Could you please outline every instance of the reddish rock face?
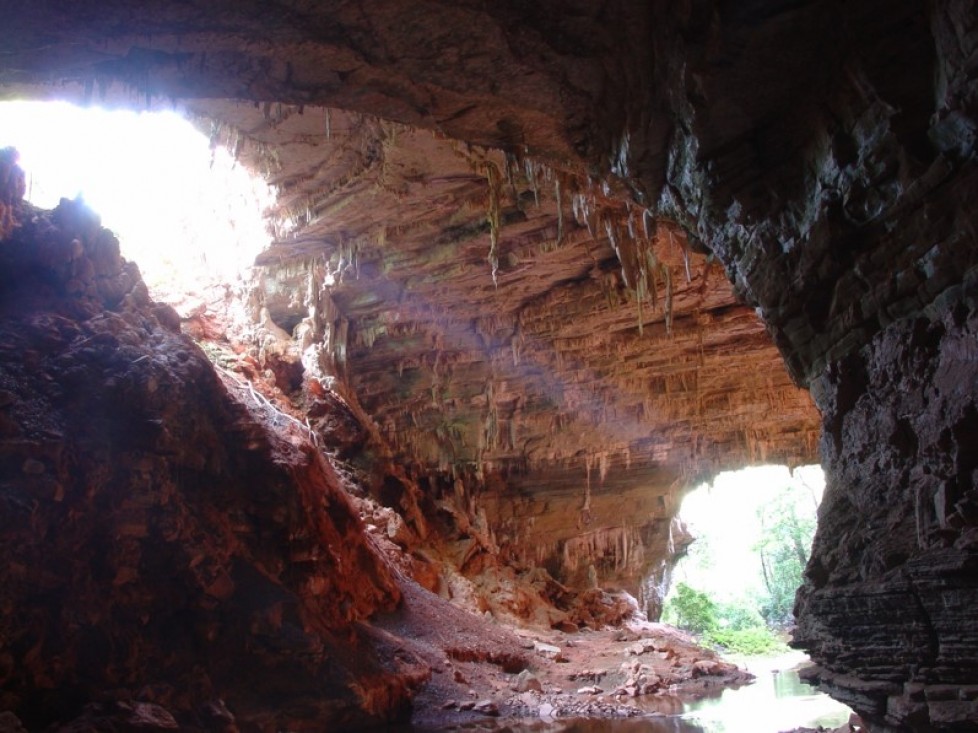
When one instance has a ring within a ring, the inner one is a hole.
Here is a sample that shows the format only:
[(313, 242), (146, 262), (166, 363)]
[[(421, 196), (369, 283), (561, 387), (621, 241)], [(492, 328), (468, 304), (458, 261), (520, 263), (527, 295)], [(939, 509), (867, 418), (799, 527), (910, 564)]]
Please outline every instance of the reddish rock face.
[[(585, 165), (619, 135), (620, 119), (641, 99), (632, 92), (647, 82), (649, 16), (623, 2), (616, 23), (603, 23), (589, 3), (543, 10), (459, 6), (446, 18), (381, 2), (368, 24), (344, 7), (306, 9), (303, 20), (223, 7), (224, 22), (238, 22), (258, 39), (270, 22), (284, 33), (271, 47), (188, 31), (200, 17), (169, 6), (148, 6), (139, 17), (182, 32), (163, 41), (163, 55), (134, 50), (145, 41), (118, 39), (111, 78), (131, 66), (162, 76), (211, 135), (268, 178), (280, 193), (273, 221), (281, 237), (259, 260), (260, 274), (252, 299), (258, 366), (272, 371), (281, 390), (296, 393), (304, 374), (336, 389), (358, 417), (374, 423), (372, 450), (355, 461), (361, 468), (380, 452), (433, 510), (442, 506), (457, 556), (468, 565), (470, 526), (479, 526), (483, 547), (524, 569), (542, 567), (577, 590), (602, 582), (640, 594), (654, 615), (661, 599), (641, 589), (657, 588), (677, 546), (671, 525), (682, 491), (717, 471), (756, 462), (809, 463), (817, 458), (817, 417), (808, 394), (793, 385), (757, 314), (738, 303), (719, 265), (675, 225), (628, 199), (628, 188), (657, 158), (639, 161), (622, 142), (616, 179), (598, 180)], [(20, 69), (6, 81), (32, 83), (57, 72), (58, 62), (23, 40), (34, 32), (27, 16), (10, 22), (26, 36), (10, 36)], [(46, 21), (103, 49), (108, 16), (65, 10)], [(217, 76), (247, 68), (264, 78), (245, 97), (266, 90), (275, 100), (258, 104), (229, 100)], [(390, 58), (375, 66), (348, 49), (346, 42), (358, 37)], [(398, 123), (318, 106), (324, 102), (394, 118)], [(629, 131), (633, 144), (665, 132), (657, 122), (654, 131)], [(96, 90), (111, 101), (119, 89), (106, 76)], [(473, 85), (470, 75), (490, 69), (495, 81)], [(171, 63), (183, 49), (200, 57), (187, 65)], [(214, 326), (198, 318), (193, 325), (199, 334)], [(141, 33), (136, 16), (122, 33)], [(470, 143), (495, 144), (506, 151), (471, 147)], [(428, 62), (409, 61), (422, 46)], [(485, 28), (478, 42), (465, 29)], [(470, 114), (490, 104), (493, 115)]]
[(168, 325), (173, 312), (149, 302), (136, 268), (120, 259), (116, 241), (83, 206), (66, 201), (52, 214), (22, 211), (22, 225), (0, 248), (0, 554), (0, 700), (32, 729), (73, 717), (83, 701), (139, 697), (146, 710), (129, 710), (137, 718), (156, 704), (177, 714), (183, 726), (215, 727), (212, 712), (230, 704), (240, 724), (295, 728), (315, 719), (350, 725), (405, 713), (411, 689), (429, 673), (419, 661), (395, 662), (351, 625), (357, 620), (396, 607), (400, 594), (386, 563), (377, 556), (330, 467), (316, 451), (271, 435), (228, 393), (197, 345)]
[[(329, 137), (322, 130), (323, 110), (282, 107), (270, 123), (254, 108), (215, 106), (211, 113), (234, 116), (236, 127), (221, 128), (221, 135), (239, 142), (241, 156), (261, 167), (264, 152), (274, 148), (281, 168), (269, 175), (283, 191), (277, 210), (283, 228), (298, 218), (296, 234), (282, 236), (259, 260), (259, 274), (252, 299), (263, 340), (257, 358), (278, 373), (282, 355), (339, 391), (377, 426), (378, 438), (431, 505), (450, 506), (450, 515), (486, 525), (493, 547), (520, 567), (544, 566), (555, 578), (578, 589), (589, 587), (589, 575), (639, 595), (644, 581), (675, 549), (669, 530), (682, 490), (714, 472), (754, 462), (800, 463), (816, 459), (816, 415), (807, 393), (793, 385), (756, 314), (739, 304), (719, 267), (692, 249), (684, 232), (604, 194), (579, 174), (492, 151), (471, 150), (426, 132), (331, 110)], [(658, 600), (649, 595), (647, 607), (654, 612)]]

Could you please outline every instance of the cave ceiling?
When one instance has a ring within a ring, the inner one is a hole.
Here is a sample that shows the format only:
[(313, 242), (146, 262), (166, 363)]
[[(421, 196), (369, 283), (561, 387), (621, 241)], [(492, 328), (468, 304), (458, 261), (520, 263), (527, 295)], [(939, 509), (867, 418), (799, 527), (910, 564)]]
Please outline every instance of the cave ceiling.
[[(333, 343), (333, 358), (339, 375), (394, 444), (427, 467), (478, 466), (520, 472), (546, 465), (568, 467), (584, 478), (588, 464), (662, 464), (687, 476), (749, 461), (812, 459), (816, 437), (808, 397), (792, 384), (755, 312), (738, 304), (721, 267), (692, 251), (679, 227), (644, 216), (642, 210), (589, 189), (586, 180), (541, 162), (469, 146), (427, 131), (343, 112), (275, 106), (267, 113), (248, 104), (234, 116), (238, 124), (221, 134), (242, 139), (280, 192), (277, 215), (286, 233), (260, 256), (270, 317), (288, 331), (308, 315), (307, 290), (325, 288), (333, 305), (331, 331), (346, 331), (345, 343)], [(640, 241), (645, 288), (639, 300), (636, 281), (627, 285), (613, 239), (627, 256), (628, 238)]]
[[(422, 468), (522, 476), (546, 473), (580, 489), (608, 481), (668, 484), (688, 482), (724, 468), (762, 461), (805, 462), (817, 457), (817, 417), (806, 393), (794, 386), (755, 311), (739, 303), (720, 263), (689, 242), (683, 228), (645, 209), (640, 173), (662, 157), (641, 140), (629, 144), (607, 120), (629, 115), (629, 87), (649, 81), (648, 14), (636, 4), (621, 4), (612, 24), (593, 3), (561, 4), (560, 10), (465, 3), (424, 7), (381, 3), (193, 4), (100, 5), (96, 13), (69, 5), (39, 17), (26, 10), (7, 20), (11, 52), (0, 75), (6, 93), (157, 106), (176, 104), (277, 188), (276, 241), (259, 259), (268, 316), (287, 332), (310, 317), (310, 287), (318, 291), (313, 327), (332, 334), (329, 357), (342, 385), (359, 401), (403, 459)], [(593, 166), (603, 150), (616, 147), (620, 159), (604, 158), (621, 176)], [(201, 12), (220, 19), (216, 26), (200, 23)], [(50, 43), (66, 33), (79, 40), (71, 44)]]

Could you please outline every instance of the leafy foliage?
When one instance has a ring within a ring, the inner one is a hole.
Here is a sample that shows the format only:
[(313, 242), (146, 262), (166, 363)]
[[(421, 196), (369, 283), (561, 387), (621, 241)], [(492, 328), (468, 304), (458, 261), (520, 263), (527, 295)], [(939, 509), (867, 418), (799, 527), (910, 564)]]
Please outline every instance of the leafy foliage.
[(718, 625), (725, 629), (736, 630), (736, 631), (759, 628), (765, 626), (765, 621), (758, 609), (758, 603), (756, 599), (744, 599), (739, 602), (718, 603)]
[[(727, 581), (727, 591), (709, 592), (709, 579), (723, 567), (730, 576), (730, 564), (715, 563), (726, 544), (704, 535), (693, 544), (685, 560), (700, 575), (696, 584), (706, 592), (683, 582), (678, 582), (665, 605), (662, 619), (700, 636), (704, 643), (716, 645), (732, 652), (747, 654), (762, 654), (785, 650), (785, 646), (774, 631), (791, 625), (795, 592), (800, 585), (814, 534), (818, 495), (807, 485), (789, 485), (768, 494), (756, 510), (756, 524), (748, 522), (755, 530), (745, 538), (744, 560), (734, 570), (743, 582), (733, 589)], [(748, 516), (754, 515), (754, 509), (750, 507)]]
[(754, 606), (729, 603), (719, 604), (713, 601), (708, 594), (693, 588), (684, 583), (678, 583), (675, 594), (667, 604), (664, 615), (670, 621), (679, 627), (701, 636), (704, 643), (722, 647), (731, 652), (751, 655), (783, 650), (786, 646), (764, 625), (764, 621)]
[(758, 655), (781, 651), (787, 648), (785, 644), (774, 635), (771, 630), (763, 626), (757, 626), (752, 628), (736, 629), (715, 629), (707, 633), (704, 640), (714, 645), (722, 647), (727, 651), (746, 655)]
[(676, 588), (675, 596), (668, 601), (664, 610), (664, 616), (678, 627), (696, 634), (702, 634), (717, 627), (718, 622), (717, 605), (711, 600), (707, 594), (692, 588), (684, 583), (679, 583)]
[(783, 627), (791, 624), (795, 592), (802, 582), (802, 573), (807, 562), (815, 529), (814, 500), (809, 511), (805, 512), (804, 497), (799, 497), (790, 491), (786, 490), (779, 493), (775, 500), (759, 508), (758, 514), (763, 530), (762, 539), (754, 546), (759, 555), (767, 597), (761, 601), (760, 612), (770, 626)]

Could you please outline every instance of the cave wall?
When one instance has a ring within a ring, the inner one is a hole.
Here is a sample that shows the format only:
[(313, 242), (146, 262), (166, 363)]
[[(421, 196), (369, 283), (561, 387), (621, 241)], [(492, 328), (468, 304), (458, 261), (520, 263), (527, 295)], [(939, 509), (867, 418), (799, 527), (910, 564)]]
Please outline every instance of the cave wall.
[[(823, 418), (822, 458), (828, 482), (813, 553), (796, 609), (799, 625), (796, 641), (821, 667), (813, 675), (879, 730), (967, 730), (975, 724), (970, 638), (976, 620), (970, 601), (974, 586), (971, 454), (974, 449), (973, 317), (978, 250), (974, 236), (975, 16), (973, 3), (903, 4), (895, 8), (862, 3), (852, 8), (797, 5), (762, 20), (754, 7), (677, 26), (676, 49), (681, 57), (701, 64), (675, 89), (685, 114), (663, 204), (676, 210), (724, 262), (742, 297), (757, 306), (794, 376), (811, 388)], [(784, 89), (758, 64), (772, 52), (792, 73), (791, 89)], [(765, 91), (760, 94), (737, 82), (747, 74)], [(811, 53), (806, 69), (789, 65)], [(732, 111), (741, 126), (726, 127)], [(709, 58), (732, 61), (714, 67)]]
[(822, 665), (813, 675), (839, 698), (851, 701), (883, 730), (955, 730), (974, 726), (975, 709), (973, 649), (975, 575), (975, 466), (976, 424), (975, 321), (976, 271), (969, 234), (976, 175), (965, 167), (945, 187), (901, 212), (899, 236), (925, 253), (901, 270), (898, 258), (890, 280), (897, 315), (864, 346), (831, 363), (810, 385), (823, 417), (822, 455), (831, 491), (826, 493), (811, 561), (796, 605), (800, 623), (797, 641)]
[(796, 609), (800, 621), (794, 642), (808, 650), (821, 665), (812, 675), (840, 699), (857, 708), (881, 730), (946, 730), (973, 727), (978, 693), (975, 683), (976, 633), (974, 610), (978, 594), (976, 528), (975, 445), (978, 438), (976, 334), (978, 323), (973, 296), (938, 303), (925, 315), (895, 322), (875, 337), (872, 343), (831, 367), (812, 386), (825, 419), (822, 452), (831, 485), (819, 513), (819, 530)]
[[(939, 4), (903, 3), (896, 9), (863, 2), (853, 8), (807, 4), (784, 8), (767, 20), (761, 5), (725, 15), (716, 13), (676, 27), (677, 56), (699, 65), (671, 82), (682, 124), (674, 139), (664, 208), (672, 207), (723, 261), (740, 294), (759, 310), (794, 375), (805, 385), (823, 372), (828, 364), (863, 346), (891, 322), (920, 311), (975, 266), (975, 249), (961, 221), (969, 217), (958, 194), (959, 181), (968, 181), (973, 154), (974, 79), (968, 68), (974, 53), (973, 6), (965, 1)], [(794, 66), (759, 69), (767, 54)], [(729, 126), (731, 108), (739, 110), (739, 125)], [(742, 82), (749, 75), (755, 86)]]
[[(720, 470), (758, 462), (811, 463), (817, 452), (817, 416), (807, 393), (793, 385), (757, 314), (737, 302), (720, 266), (690, 246), (684, 231), (608, 195), (578, 171), (514, 154), (476, 148), (423, 130), (333, 109), (279, 105), (267, 110), (238, 102), (189, 102), (206, 130), (265, 175), (280, 193), (272, 215), (279, 236), (257, 260), (256, 284), (248, 297), (254, 322), (234, 337), (254, 344), (262, 364), (301, 363), (304, 377), (330, 386), (372, 424), (373, 437), (416, 481), (425, 481), (429, 500), (467, 523), (487, 522), (493, 550), (522, 567), (544, 566), (574, 588), (589, 587), (586, 570), (594, 565), (598, 582), (639, 593), (645, 578), (662, 560), (682, 490)], [(613, 545), (625, 546), (628, 563), (614, 558)], [(619, 258), (630, 262), (629, 280)], [(464, 566), (475, 568), (466, 548)]]
[[(30, 730), (234, 730), (301, 729), (312, 722), (351, 728), (405, 716), (414, 691), (430, 674), (429, 668), (409, 652), (394, 650), (356, 623), (398, 605), (401, 595), (395, 573), (368, 538), (333, 469), (308, 441), (272, 432), (229, 393), (205, 355), (179, 328), (179, 318), (171, 308), (151, 302), (135, 265), (120, 258), (118, 241), (81, 202), (65, 201), (52, 213), (20, 209), (15, 230), (0, 245), (0, 604), (0, 708), (15, 713)], [(8, 206), (24, 188), (4, 185), (0, 195)], [(17, 181), (14, 166), (3, 165), (0, 179)]]
[[(971, 198), (975, 151), (976, 15), (973, 2), (662, 2), (564, 3), (424, 4), (405, 18), (393, 2), (362, 9), (339, 3), (262, 8), (239, 5), (102, 4), (97, 13), (59, 7), (43, 19), (26, 6), (6, 17), (1, 81), (11, 94), (28, 85), (33, 95), (112, 94), (113, 79), (157, 97), (249, 99), (269, 122), (279, 114), (274, 104), (343, 106), (540, 159), (591, 181), (609, 201), (630, 200), (681, 226), (691, 249), (708, 252), (722, 263), (740, 298), (761, 317), (796, 381), (813, 387), (822, 414), (828, 486), (814, 554), (799, 601), (801, 641), (825, 670), (824, 679), (878, 726), (968, 728), (975, 718), (967, 691), (951, 701), (939, 698), (976, 679), (966, 660), (974, 613), (963, 604), (971, 592), (970, 505), (973, 482), (965, 448), (972, 440), (974, 377), (969, 361), (977, 251)], [(217, 120), (249, 119), (222, 102), (209, 110)], [(877, 624), (856, 635), (869, 610)], [(630, 259), (608, 240), (622, 266)], [(369, 367), (368, 348), (353, 355)], [(485, 234), (478, 251), (490, 252)], [(430, 388), (436, 368), (423, 377)]]

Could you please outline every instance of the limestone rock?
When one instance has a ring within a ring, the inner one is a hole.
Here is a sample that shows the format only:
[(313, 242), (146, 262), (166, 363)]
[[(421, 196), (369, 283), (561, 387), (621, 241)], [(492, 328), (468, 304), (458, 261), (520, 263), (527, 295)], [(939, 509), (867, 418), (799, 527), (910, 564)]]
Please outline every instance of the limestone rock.
[(497, 705), (491, 700), (481, 700), (476, 702), (472, 708), (475, 712), (494, 717), (499, 716), (500, 713)]
[[(962, 305), (935, 309), (930, 318), (907, 319), (890, 325), (866, 348), (835, 366), (813, 385), (825, 418), (823, 448), (829, 480), (812, 556), (798, 600), (799, 624), (795, 643), (809, 651), (821, 667), (811, 675), (837, 698), (848, 703), (871, 724), (931, 726), (940, 730), (969, 726), (978, 638), (972, 610), (978, 599), (975, 572), (978, 557), (965, 532), (978, 520), (973, 447), (978, 431), (978, 373), (974, 344), (978, 336), (978, 310)], [(951, 699), (946, 698), (947, 684), (955, 689)]]
[(534, 651), (539, 655), (553, 661), (558, 661), (562, 659), (562, 653), (559, 647), (541, 642), (534, 642)]
[(516, 678), (513, 685), (514, 690), (521, 693), (532, 691), (542, 692), (542, 687), (539, 679), (528, 670), (523, 670)]
[[(382, 443), (419, 492), (391, 491), (395, 502), (437, 514), (473, 578), (505, 556), (516, 566), (548, 566), (564, 588), (582, 590), (610, 583), (636, 591), (655, 573), (646, 608), (654, 611), (678, 543), (670, 528), (680, 488), (723, 468), (750, 462), (813, 460), (818, 420), (802, 386), (810, 386), (822, 413), (822, 458), (830, 476), (815, 546), (798, 601), (798, 641), (820, 663), (820, 679), (879, 729), (972, 730), (976, 650), (975, 352), (978, 47), (973, 0), (835, 3), (536, 0), (532, 3), (317, 3), (287, 8), (221, 1), (138, 2), (10, 4), (0, 24), (0, 80), (4, 94), (89, 98), (96, 87), (114, 100), (135, 90), (162, 105), (179, 99), (279, 189), (277, 243), (259, 262), (278, 289), (267, 316), (287, 334), (314, 310), (318, 341), (302, 362), (333, 375), (373, 436), (364, 459)], [(118, 515), (143, 509), (101, 498), (104, 485), (131, 485), (127, 477), (99, 475), (93, 490), (75, 484), (61, 419), (44, 419), (46, 403), (102, 421), (101, 403), (154, 408), (123, 412), (116, 430), (153, 464), (176, 460), (204, 494), (226, 495), (223, 452), (197, 455), (173, 445), (157, 418), (178, 366), (160, 366), (128, 342), (134, 328), (157, 334), (156, 325), (124, 322), (145, 297), (112, 240), (76, 207), (65, 206), (62, 237), (46, 238), (34, 264), (44, 286), (17, 269), (19, 228), (3, 243), (3, 303), (42, 299), (50, 286), (72, 295), (68, 309), (17, 324), (4, 389), (18, 396), (0, 420), (0, 435), (14, 447), (2, 458), (15, 487), (2, 494), (11, 534), (32, 523), (32, 535), (5, 546), (5, 589), (24, 618), (13, 625), (25, 650), (58, 622), (19, 599), (104, 576), (132, 607), (152, 568), (132, 551), (148, 539), (124, 533), (94, 543), (74, 511), (127, 527)], [(280, 568), (265, 552), (291, 523), (245, 533), (237, 558), (266, 572), (245, 576), (201, 539), (205, 560), (185, 564), (175, 608), (216, 602), (231, 588), (276, 607)], [(163, 505), (162, 537), (231, 536), (270, 510), (260, 506), (224, 519), (197, 516), (182, 500)], [(87, 633), (63, 659), (98, 655), (110, 608), (77, 621)], [(11, 232), (10, 203), (21, 187), (7, 159), (0, 184), (0, 231)], [(212, 449), (222, 426), (177, 423)], [(56, 565), (36, 549), (68, 526)], [(337, 590), (318, 576), (301, 599), (335, 598)], [(68, 357), (51, 385), (34, 380), (60, 352)], [(94, 551), (98, 562), (64, 578), (62, 565)], [(201, 624), (172, 624), (207, 640), (211, 630), (207, 607)], [(271, 613), (274, 627), (298, 628), (302, 619)], [(282, 635), (286, 657), (307, 637)], [(260, 435), (243, 428), (243, 443), (266, 449)], [(40, 668), (24, 689), (49, 689)], [(46, 470), (22, 473), (28, 457)], [(78, 384), (104, 399), (91, 405)], [(328, 618), (345, 611), (323, 601)]]

